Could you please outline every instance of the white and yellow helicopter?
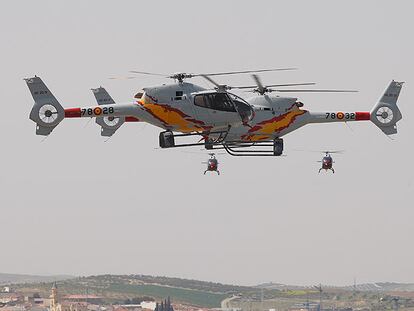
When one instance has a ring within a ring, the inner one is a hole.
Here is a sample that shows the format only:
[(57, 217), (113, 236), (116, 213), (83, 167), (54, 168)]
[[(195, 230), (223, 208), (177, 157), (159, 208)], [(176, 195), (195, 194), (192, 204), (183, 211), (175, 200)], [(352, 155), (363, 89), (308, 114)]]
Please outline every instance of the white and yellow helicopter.
[[(185, 147), (202, 145), (207, 149), (225, 149), (230, 155), (245, 156), (280, 156), (283, 152), (283, 136), (309, 123), (347, 122), (356, 121), (371, 121), (387, 135), (397, 134), (397, 122), (403, 117), (396, 103), (404, 82), (392, 81), (381, 98), (371, 111), (354, 111), (350, 112), (336, 111), (313, 112), (303, 109), (303, 104), (295, 98), (272, 95), (278, 92), (355, 92), (346, 90), (285, 89), (302, 85), (311, 85), (315, 83), (276, 84), (264, 86), (257, 75), (253, 74), (256, 85), (235, 87), (217, 84), (211, 76), (283, 70), (289, 70), (293, 68), (261, 70), (203, 74), (195, 74), (179, 73), (165, 76), (175, 80), (173, 83), (144, 88), (136, 94), (133, 101), (126, 103), (116, 103), (103, 87), (92, 89), (98, 104), (87, 107), (63, 108), (42, 80), (37, 76), (25, 79), (35, 102), (30, 114), (30, 119), (36, 122), (36, 135), (49, 135), (63, 119), (96, 117), (96, 123), (101, 126), (101, 136), (111, 136), (126, 122), (147, 122), (164, 130), (159, 135), (159, 144), (161, 148)], [(198, 76), (203, 77), (215, 85), (214, 89), (206, 89), (184, 80)], [(253, 97), (245, 99), (229, 92), (232, 89), (248, 89), (255, 93)], [(193, 143), (180, 143), (176, 141), (185, 136), (198, 136)], [(153, 74), (146, 72), (133, 71), (139, 74)]]

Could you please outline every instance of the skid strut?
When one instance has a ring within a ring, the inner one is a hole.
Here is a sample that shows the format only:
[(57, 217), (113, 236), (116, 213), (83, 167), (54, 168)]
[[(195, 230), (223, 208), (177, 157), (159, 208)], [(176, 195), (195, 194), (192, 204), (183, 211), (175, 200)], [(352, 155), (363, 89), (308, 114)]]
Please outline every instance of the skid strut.
[[(196, 146), (205, 146), (206, 149), (213, 149), (213, 145), (221, 145), (224, 141), (227, 136), (229, 129), (221, 131), (216, 131), (201, 133), (197, 133), (175, 134), (170, 131), (165, 131), (160, 133), (159, 138), (159, 144), (161, 148), (183, 147)], [(186, 137), (190, 136), (201, 136), (206, 141), (195, 143), (190, 143), (176, 144), (175, 138)], [(211, 135), (217, 135), (217, 138), (213, 139), (205, 139), (205, 137)]]
[[(272, 140), (254, 142), (230, 141), (226, 140), (229, 129), (228, 130), (201, 133), (197, 133), (175, 134), (171, 131), (161, 132), (159, 136), (159, 143), (161, 148), (189, 147), (194, 146), (203, 146), (208, 150), (224, 149), (229, 154), (233, 156), (281, 156), (283, 153), (283, 139), (279, 138)], [(187, 137), (190, 136), (201, 136), (204, 142), (176, 144), (176, 138)], [(205, 138), (212, 136), (216, 138)]]

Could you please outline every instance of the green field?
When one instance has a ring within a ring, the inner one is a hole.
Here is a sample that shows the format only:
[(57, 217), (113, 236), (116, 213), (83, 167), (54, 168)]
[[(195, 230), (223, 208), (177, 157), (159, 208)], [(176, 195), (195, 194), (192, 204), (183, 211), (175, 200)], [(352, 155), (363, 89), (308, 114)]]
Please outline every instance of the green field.
[(179, 288), (145, 284), (141, 285), (117, 284), (111, 284), (106, 290), (112, 292), (116, 292), (133, 296), (151, 296), (160, 299), (170, 296), (174, 302), (182, 302), (193, 305), (203, 307), (219, 307), (222, 300), (228, 295), (203, 291)]

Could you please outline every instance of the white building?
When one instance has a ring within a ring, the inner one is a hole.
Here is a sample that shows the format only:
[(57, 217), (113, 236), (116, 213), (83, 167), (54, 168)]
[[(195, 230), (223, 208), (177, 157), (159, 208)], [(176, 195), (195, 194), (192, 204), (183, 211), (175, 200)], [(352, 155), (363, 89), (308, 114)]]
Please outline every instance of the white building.
[(156, 306), (156, 302), (152, 301), (146, 302), (147, 301), (143, 301), (142, 303), (141, 301), (141, 305), (140, 303), (142, 309), (144, 309), (155, 310)]

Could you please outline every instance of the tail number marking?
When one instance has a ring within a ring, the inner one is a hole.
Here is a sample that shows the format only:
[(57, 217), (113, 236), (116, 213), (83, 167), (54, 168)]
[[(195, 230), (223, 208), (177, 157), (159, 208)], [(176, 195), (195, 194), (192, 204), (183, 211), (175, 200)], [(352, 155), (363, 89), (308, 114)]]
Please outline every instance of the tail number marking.
[(112, 107), (106, 107), (100, 108), (102, 107), (97, 107), (95, 108), (85, 108), (81, 109), (81, 115), (83, 116), (87, 115), (88, 116), (98, 116), (102, 114), (105, 115), (109, 115), (114, 113), (114, 108)]
[(325, 114), (326, 119), (334, 119), (343, 120), (341, 119), (350, 120), (355, 120), (356, 115), (354, 114), (356, 113), (345, 113), (341, 112), (333, 113), (326, 112), (326, 116)]

